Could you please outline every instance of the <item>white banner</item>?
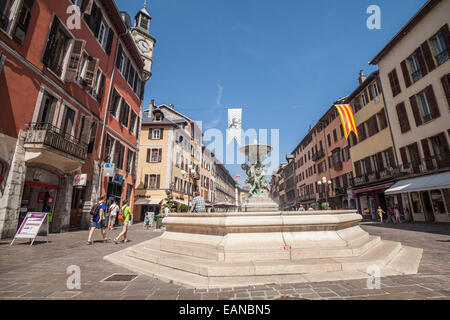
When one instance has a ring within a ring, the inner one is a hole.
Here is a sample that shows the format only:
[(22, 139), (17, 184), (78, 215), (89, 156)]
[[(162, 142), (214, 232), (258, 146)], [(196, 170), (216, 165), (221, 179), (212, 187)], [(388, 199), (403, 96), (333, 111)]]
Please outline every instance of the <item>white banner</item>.
[(238, 143), (239, 146), (241, 144), (242, 122), (242, 109), (228, 109), (228, 118), (227, 139), (227, 144), (229, 144), (235, 138)]

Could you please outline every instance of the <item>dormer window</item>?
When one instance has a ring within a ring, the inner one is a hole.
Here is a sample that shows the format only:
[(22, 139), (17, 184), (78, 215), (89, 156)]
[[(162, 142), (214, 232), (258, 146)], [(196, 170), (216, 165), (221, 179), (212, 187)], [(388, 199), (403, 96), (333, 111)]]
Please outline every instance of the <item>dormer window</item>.
[(160, 112), (156, 112), (158, 113), (155, 113), (155, 121), (161, 121), (162, 119), (162, 114)]
[(149, 20), (147, 17), (141, 16), (140, 23), (140, 27), (146, 30), (148, 30)]

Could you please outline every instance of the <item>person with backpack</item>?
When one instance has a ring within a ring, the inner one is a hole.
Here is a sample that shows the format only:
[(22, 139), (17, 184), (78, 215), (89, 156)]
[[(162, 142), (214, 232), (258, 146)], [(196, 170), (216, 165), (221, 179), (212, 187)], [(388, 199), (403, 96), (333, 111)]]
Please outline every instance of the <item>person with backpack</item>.
[(127, 234), (128, 228), (130, 224), (131, 214), (131, 210), (128, 204), (128, 200), (125, 200), (119, 214), (121, 217), (120, 221), (121, 220), (123, 219), (123, 225), (122, 232), (114, 239), (114, 243), (118, 244), (118, 242), (123, 235), (124, 238), (124, 243), (126, 243), (129, 241), (127, 237)]
[(91, 226), (88, 238), (87, 245), (92, 245), (93, 243), (91, 239), (95, 229), (100, 229), (103, 237), (103, 242), (107, 242), (106, 233), (106, 218), (105, 214), (106, 208), (105, 195), (98, 197), (98, 202), (92, 207), (90, 212), (91, 216)]

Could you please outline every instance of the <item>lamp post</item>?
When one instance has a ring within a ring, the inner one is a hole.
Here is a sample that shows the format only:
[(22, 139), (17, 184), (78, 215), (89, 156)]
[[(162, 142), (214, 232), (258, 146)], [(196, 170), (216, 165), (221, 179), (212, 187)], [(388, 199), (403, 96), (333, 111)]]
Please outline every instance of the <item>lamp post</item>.
[(318, 185), (322, 185), (323, 184), (325, 191), (326, 202), (328, 206), (328, 195), (329, 187), (332, 183), (332, 181), (327, 179), (326, 177), (322, 177), (322, 178), (323, 179), (318, 181)]

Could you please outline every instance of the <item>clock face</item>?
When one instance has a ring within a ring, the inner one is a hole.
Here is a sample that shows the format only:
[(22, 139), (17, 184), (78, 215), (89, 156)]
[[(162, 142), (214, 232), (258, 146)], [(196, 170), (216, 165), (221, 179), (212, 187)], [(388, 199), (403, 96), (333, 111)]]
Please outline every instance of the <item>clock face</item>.
[(144, 52), (146, 52), (150, 51), (150, 47), (148, 43), (144, 40), (140, 40), (138, 43), (139, 48)]

